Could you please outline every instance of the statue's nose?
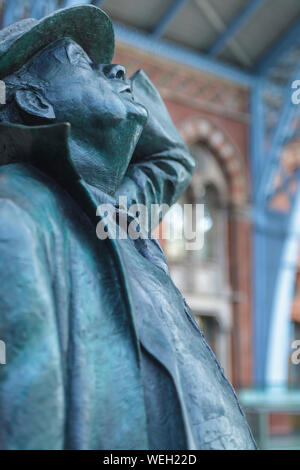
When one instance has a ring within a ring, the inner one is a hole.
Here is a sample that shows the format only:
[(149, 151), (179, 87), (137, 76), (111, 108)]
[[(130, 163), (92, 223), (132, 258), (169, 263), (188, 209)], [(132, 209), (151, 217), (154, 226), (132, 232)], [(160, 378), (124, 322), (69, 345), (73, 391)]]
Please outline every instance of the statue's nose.
[(123, 66), (115, 64), (111, 64), (104, 67), (104, 72), (107, 78), (112, 79), (116, 79), (125, 80), (126, 76), (126, 70)]

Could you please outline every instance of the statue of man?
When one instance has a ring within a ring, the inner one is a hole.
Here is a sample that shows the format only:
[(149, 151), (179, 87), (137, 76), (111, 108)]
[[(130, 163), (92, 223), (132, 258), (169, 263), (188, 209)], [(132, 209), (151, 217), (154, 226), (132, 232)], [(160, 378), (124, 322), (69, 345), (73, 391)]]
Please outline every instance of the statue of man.
[[(0, 449), (253, 449), (255, 444), (231, 386), (192, 317), (191, 312), (170, 278), (167, 262), (158, 242), (149, 236), (154, 224), (146, 222), (140, 229), (149, 233), (147, 237), (98, 237), (96, 231), (113, 232), (113, 221), (118, 220), (120, 232), (136, 218), (117, 204), (119, 196), (126, 196), (129, 208), (132, 204), (173, 204), (188, 185), (194, 166), (194, 161), (178, 134), (156, 89), (141, 70), (128, 80), (123, 66), (110, 64), (114, 48), (112, 21), (99, 9), (88, 5), (61, 10), (41, 20), (23, 20), (0, 31), (0, 78), (6, 83), (7, 101), (0, 110), (0, 339), (6, 343), (6, 364), (0, 367)], [(104, 204), (114, 206), (116, 217), (99, 214), (96, 208)]]

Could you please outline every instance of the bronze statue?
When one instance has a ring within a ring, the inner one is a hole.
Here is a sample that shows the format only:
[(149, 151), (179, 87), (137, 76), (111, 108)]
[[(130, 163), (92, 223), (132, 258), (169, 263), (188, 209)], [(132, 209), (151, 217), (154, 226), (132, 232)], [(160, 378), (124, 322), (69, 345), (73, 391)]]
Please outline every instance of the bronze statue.
[(170, 278), (167, 262), (160, 246), (150, 235), (153, 225), (146, 223), (142, 230), (149, 230), (146, 238), (99, 239), (95, 234), (100, 219), (107, 233), (111, 230), (109, 218), (99, 217), (97, 206), (110, 203), (116, 210), (118, 219), (130, 223), (134, 217), (117, 205), (118, 196), (126, 196), (129, 204), (173, 204), (188, 185), (194, 166), (194, 161), (178, 134), (156, 89), (141, 70), (128, 80), (123, 66), (110, 64), (115, 46), (111, 21), (99, 8), (85, 5), (58, 11), (40, 21), (23, 20), (0, 31), (0, 78), (6, 83), (7, 101), (0, 109), (0, 339), (6, 343), (6, 364), (0, 366), (0, 449), (253, 449), (255, 444), (234, 392), (193, 318), (187, 305)]

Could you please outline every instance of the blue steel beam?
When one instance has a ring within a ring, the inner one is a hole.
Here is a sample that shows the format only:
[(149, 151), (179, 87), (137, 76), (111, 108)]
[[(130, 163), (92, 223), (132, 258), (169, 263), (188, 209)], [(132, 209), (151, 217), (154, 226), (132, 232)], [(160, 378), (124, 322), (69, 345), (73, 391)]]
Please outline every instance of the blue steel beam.
[[(281, 384), (286, 381), (289, 349), (289, 318), (295, 275), (295, 269), (290, 262), (294, 258), (299, 241), (299, 233), (296, 235), (297, 223), (290, 222), (289, 215), (282, 217), (277, 217), (273, 211), (268, 210), (268, 202), (267, 197), (274, 170), (278, 167), (281, 150), (291, 133), (290, 128), (293, 117), (297, 111), (297, 107), (291, 103), (291, 88), (287, 88), (283, 94), (283, 106), (279, 123), (275, 131), (269, 155), (265, 155), (264, 104), (263, 95), (266, 85), (270, 91), (269, 84), (265, 84), (265, 77), (261, 76), (256, 82), (252, 90), (251, 101), (252, 120), (251, 137), (251, 159), (253, 190), (253, 254), (254, 258), (252, 279), (253, 283), (253, 311), (254, 327), (253, 344), (255, 385), (260, 386), (266, 384)], [(293, 201), (293, 215), (300, 209), (300, 196), (298, 193), (298, 203)], [(293, 77), (298, 78), (300, 67), (300, 61)], [(275, 229), (278, 234), (270, 232), (270, 228)], [(280, 344), (280, 354), (278, 348)]]
[(188, 66), (220, 77), (232, 82), (236, 83), (245, 87), (252, 87), (256, 81), (256, 77), (240, 70), (233, 66), (227, 65), (193, 51), (191, 49), (173, 44), (168, 41), (154, 38), (152, 35), (115, 23), (114, 26), (117, 40), (135, 48), (139, 48), (150, 53)]
[(293, 77), (287, 88), (283, 102), (284, 103), (279, 122), (274, 134), (270, 152), (266, 159), (263, 170), (261, 180), (258, 187), (258, 193), (257, 197), (259, 202), (264, 202), (268, 196), (272, 181), (272, 176), (274, 175), (274, 171), (278, 165), (281, 151), (290, 133), (291, 125), (293, 119), (297, 111), (299, 110), (298, 105), (292, 103), (291, 96), (291, 88), (290, 84), (300, 76), (300, 62), (299, 62)]
[(226, 45), (231, 39), (249, 20), (259, 7), (261, 7), (265, 0), (251, 0), (242, 11), (237, 14), (237, 15), (222, 35), (218, 37), (216, 41), (211, 47), (208, 53), (208, 56), (215, 57), (224, 49)]
[(276, 281), (271, 309), (270, 322), (268, 326), (269, 332), (267, 346), (265, 377), (267, 385), (272, 386), (287, 386), (288, 382), (289, 359), (289, 355), (291, 351), (291, 312), (297, 268), (295, 261), (298, 259), (299, 247), (300, 202), (300, 190), (298, 189), (288, 223), (288, 233), (284, 242), (282, 253), (281, 252), (279, 267)]
[(185, 5), (189, 0), (174, 0), (171, 6), (165, 13), (162, 17), (157, 25), (154, 29), (152, 33), (153, 36), (157, 38), (161, 37), (169, 25), (175, 17), (179, 12)]
[(298, 18), (291, 27), (289, 27), (287, 32), (280, 37), (278, 41), (274, 45), (261, 59), (256, 66), (256, 72), (262, 75), (266, 73), (271, 66), (275, 64), (278, 59), (291, 47), (295, 45), (295, 43), (299, 42), (300, 28), (300, 18)]

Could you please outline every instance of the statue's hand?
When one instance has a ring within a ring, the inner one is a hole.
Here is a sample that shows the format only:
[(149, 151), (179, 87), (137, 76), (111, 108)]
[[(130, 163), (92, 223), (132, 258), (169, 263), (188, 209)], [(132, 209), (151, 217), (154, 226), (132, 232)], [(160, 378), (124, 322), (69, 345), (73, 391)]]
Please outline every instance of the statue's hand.
[(175, 147), (185, 146), (173, 123), (166, 107), (158, 91), (149, 78), (142, 70), (138, 70), (131, 78), (133, 94), (135, 101), (145, 106), (148, 112), (149, 117), (135, 150), (132, 161), (141, 161), (149, 158)]

